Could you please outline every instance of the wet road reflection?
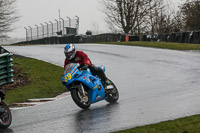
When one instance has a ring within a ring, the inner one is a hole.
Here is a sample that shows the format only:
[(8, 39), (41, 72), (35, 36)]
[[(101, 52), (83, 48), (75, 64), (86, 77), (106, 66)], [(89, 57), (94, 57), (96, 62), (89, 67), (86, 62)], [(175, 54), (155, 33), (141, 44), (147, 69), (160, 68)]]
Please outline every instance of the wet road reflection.
[(14, 133), (12, 129), (8, 128), (9, 129), (0, 129), (0, 133)]
[(117, 112), (117, 111), (119, 107), (119, 103), (114, 103), (116, 104), (108, 104), (104, 106), (98, 107), (91, 109), (85, 110), (81, 110), (75, 114), (74, 127), (76, 133), (86, 133), (96, 131), (100, 132), (103, 131), (105, 132), (105, 128), (106, 128), (109, 126), (113, 126), (112, 123), (113, 119), (114, 119), (119, 115)]

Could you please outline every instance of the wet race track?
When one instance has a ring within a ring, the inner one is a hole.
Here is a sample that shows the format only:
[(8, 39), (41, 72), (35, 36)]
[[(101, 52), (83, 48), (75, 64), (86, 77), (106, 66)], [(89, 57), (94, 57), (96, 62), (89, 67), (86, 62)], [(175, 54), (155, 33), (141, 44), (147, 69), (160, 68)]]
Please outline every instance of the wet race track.
[[(97, 133), (110, 132), (129, 128), (137, 126), (155, 123), (196, 114), (200, 114), (200, 67), (200, 53), (196, 52), (188, 52), (158, 49), (138, 47), (106, 45), (88, 44), (77, 44), (76, 46), (78, 50), (82, 50), (88, 54), (94, 64), (98, 65), (102, 64), (106, 66), (106, 75), (115, 83), (118, 88), (120, 96), (118, 103), (112, 105), (104, 101), (98, 103), (92, 104), (89, 110), (81, 110), (72, 100), (70, 95), (61, 99), (32, 107), (16, 110), (12, 110), (13, 118), (12, 126), (4, 132), (17, 133)], [(41, 46), (6, 46), (5, 48), (13, 53), (36, 58), (62, 66), (64, 62), (64, 58), (63, 49), (65, 45), (45, 45)]]

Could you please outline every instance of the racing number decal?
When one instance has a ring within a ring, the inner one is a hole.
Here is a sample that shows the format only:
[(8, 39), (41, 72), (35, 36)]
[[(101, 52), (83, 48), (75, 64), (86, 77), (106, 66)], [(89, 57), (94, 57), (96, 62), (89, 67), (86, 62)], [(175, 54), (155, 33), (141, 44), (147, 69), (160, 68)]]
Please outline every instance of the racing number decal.
[(68, 82), (68, 80), (71, 80), (71, 76), (72, 78), (71, 73), (67, 73), (69, 74), (65, 75), (65, 82)]
[(70, 72), (67, 76), (69, 81), (70, 79), (71, 81), (71, 77), (72, 77)]

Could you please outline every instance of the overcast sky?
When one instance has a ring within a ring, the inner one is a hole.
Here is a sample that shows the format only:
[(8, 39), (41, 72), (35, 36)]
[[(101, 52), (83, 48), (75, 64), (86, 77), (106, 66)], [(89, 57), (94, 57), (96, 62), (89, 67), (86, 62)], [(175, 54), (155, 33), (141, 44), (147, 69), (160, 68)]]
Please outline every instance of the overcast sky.
[[(8, 34), (8, 35), (12, 37), (16, 37), (25, 38), (25, 31), (24, 27), (28, 27), (29, 26), (34, 27), (36, 23), (37, 24), (43, 23), (45, 22), (54, 21), (55, 23), (54, 19), (58, 19), (59, 17), (58, 9), (60, 9), (60, 14), (63, 19), (67, 19), (67, 16), (71, 18), (75, 18), (76, 14), (80, 19), (79, 32), (79, 34), (85, 34), (86, 31), (94, 29), (94, 25), (98, 26), (98, 30), (101, 31), (105, 32), (107, 31), (107, 27), (105, 22), (104, 21), (105, 15), (101, 12), (102, 8), (102, 5), (98, 2), (102, 0), (17, 0), (17, 9), (19, 10), (19, 14), (21, 15), (20, 21), (15, 24), (16, 29), (13, 32)], [(173, 4), (172, 5), (172, 6), (176, 5), (175, 6), (179, 4), (181, 0), (171, 0)]]

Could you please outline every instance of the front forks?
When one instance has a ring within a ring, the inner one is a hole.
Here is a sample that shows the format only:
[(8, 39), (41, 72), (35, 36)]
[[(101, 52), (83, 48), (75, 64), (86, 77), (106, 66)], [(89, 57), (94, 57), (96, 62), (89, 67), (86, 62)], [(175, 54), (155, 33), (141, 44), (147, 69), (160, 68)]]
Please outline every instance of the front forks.
[(78, 88), (78, 92), (79, 91), (81, 95), (85, 96), (86, 94), (83, 86), (81, 82), (79, 85), (74, 85), (73, 88)]

